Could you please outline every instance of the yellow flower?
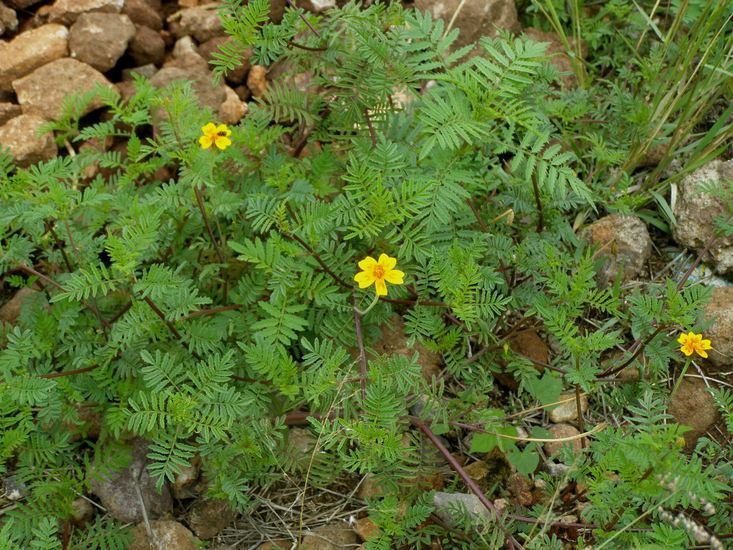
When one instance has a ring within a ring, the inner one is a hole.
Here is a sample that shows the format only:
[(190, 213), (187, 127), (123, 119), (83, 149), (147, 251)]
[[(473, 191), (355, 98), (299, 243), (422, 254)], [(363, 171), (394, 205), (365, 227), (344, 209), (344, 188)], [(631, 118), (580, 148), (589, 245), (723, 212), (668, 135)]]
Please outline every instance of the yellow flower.
[(690, 332), (687, 334), (682, 333), (676, 341), (681, 344), (680, 351), (684, 354), (689, 357), (695, 352), (703, 358), (708, 358), (707, 350), (711, 349), (711, 341), (708, 339), (703, 339), (701, 334), (697, 334)]
[(201, 128), (203, 135), (199, 138), (199, 142), (202, 148), (206, 149), (210, 148), (212, 144), (221, 150), (225, 150), (232, 143), (229, 137), (231, 134), (231, 130), (224, 124), (214, 125), (216, 124), (210, 122)]
[(392, 258), (385, 254), (381, 254), (378, 261), (369, 256), (357, 263), (363, 271), (357, 273), (354, 279), (359, 285), (360, 288), (366, 288), (374, 284), (376, 285), (376, 294), (379, 296), (387, 296), (387, 290), (386, 282), (393, 284), (403, 284), (404, 272), (394, 269), (397, 262), (396, 258)]

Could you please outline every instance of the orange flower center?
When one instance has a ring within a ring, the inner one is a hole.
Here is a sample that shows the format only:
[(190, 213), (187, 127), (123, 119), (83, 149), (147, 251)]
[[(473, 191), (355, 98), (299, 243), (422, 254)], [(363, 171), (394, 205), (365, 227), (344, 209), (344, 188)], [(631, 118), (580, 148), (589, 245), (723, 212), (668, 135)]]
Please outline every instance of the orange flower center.
[(382, 279), (384, 276), (385, 272), (385, 268), (381, 264), (377, 264), (373, 269), (373, 276), (377, 279)]

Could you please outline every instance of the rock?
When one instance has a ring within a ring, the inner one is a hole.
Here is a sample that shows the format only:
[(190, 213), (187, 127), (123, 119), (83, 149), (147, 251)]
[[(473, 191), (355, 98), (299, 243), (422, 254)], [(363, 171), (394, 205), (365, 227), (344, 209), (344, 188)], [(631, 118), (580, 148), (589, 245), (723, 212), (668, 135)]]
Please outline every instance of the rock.
[(128, 16), (119, 14), (107, 13), (87, 13), (80, 15), (70, 30), (69, 44), (71, 56), (93, 67), (102, 72), (112, 69), (125, 52), (130, 41), (136, 35), (136, 29)]
[(244, 85), (240, 85), (235, 88), (234, 89), (237, 94), (237, 95), (242, 101), (246, 102), (250, 99), (251, 95), (251, 94), (248, 88)]
[(92, 12), (115, 13), (119, 14), (126, 0), (57, 0), (50, 8), (48, 13), (50, 22), (55, 23), (60, 23), (68, 26), (73, 24), (81, 14)]
[(0, 36), (10, 33), (18, 29), (18, 19), (15, 11), (7, 6), (0, 0)]
[(371, 520), (367, 517), (356, 519), (356, 523), (354, 529), (357, 534), (363, 541), (367, 541), (376, 537), (379, 536), (380, 531), (378, 526)]
[(316, 437), (311, 432), (309, 429), (303, 428), (291, 427), (288, 431), (288, 445), (300, 455), (308, 455), (312, 452), (316, 445), (317, 441)]
[(145, 65), (128, 69), (124, 69), (122, 72), (122, 81), (132, 81), (135, 74), (146, 78), (150, 79), (157, 73), (158, 69), (155, 65), (151, 64)]
[[(29, 114), (36, 114), (52, 120), (56, 119), (61, 116), (64, 99), (71, 94), (81, 94), (93, 90), (97, 84), (112, 87), (111, 83), (99, 72), (90, 66), (71, 58), (62, 58), (40, 67), (27, 76), (13, 82), (13, 86), (24, 113)], [(102, 106), (101, 100), (93, 100), (86, 107), (81, 114), (86, 114)]]
[[(243, 83), (250, 68), (250, 59), (254, 51), (250, 47), (241, 57), (242, 65), (229, 72), (225, 76), (227, 81), (233, 84), (239, 84)], [(220, 46), (233, 40), (228, 37), (216, 37), (203, 43), (198, 46), (198, 53), (204, 58), (206, 62), (210, 64), (215, 55), (219, 50)]]
[(204, 69), (200, 69), (193, 71), (173, 66), (166, 66), (157, 73), (150, 81), (157, 87), (162, 88), (176, 81), (192, 81), (193, 89), (199, 100), (201, 106), (210, 108), (213, 113), (218, 112), (219, 107), (226, 98), (226, 93), (223, 85), (216, 86), (212, 83), (210, 73)]
[(157, 9), (145, 0), (126, 0), (122, 9), (122, 13), (128, 16), (135, 25), (144, 26), (159, 32), (163, 27), (163, 22), (159, 13), (160, 5)]
[(283, 18), (286, 4), (286, 0), (269, 0), (270, 8), (269, 12), (270, 14), (270, 20), (274, 23), (280, 23)]
[(385, 491), (379, 479), (373, 473), (367, 473), (359, 486), (357, 495), (360, 500), (372, 500), (380, 498), (385, 495)]
[(37, 162), (52, 159), (57, 153), (57, 148), (52, 133), (47, 133), (39, 138), (36, 133), (48, 121), (36, 115), (23, 114), (12, 119), (0, 128), (0, 148), (8, 148), (17, 165), (21, 167), (27, 167)]
[(523, 506), (532, 506), (534, 499), (532, 492), (533, 490), (533, 483), (525, 476), (517, 472), (515, 472), (509, 476), (506, 487), (517, 503)]
[(460, 29), (460, 35), (452, 46), (456, 48), (476, 42), (480, 38), (484, 36), (497, 37), (499, 29), (506, 30), (512, 33), (518, 33), (521, 29), (514, 0), (451, 0), (446, 0), (438, 2), (431, 0), (416, 0), (414, 8), (424, 11), (430, 11), (434, 19), (441, 18), (448, 24), (453, 18), (460, 5), (460, 11), (454, 20), (453, 27)]
[(0, 43), (0, 90), (11, 90), (13, 81), (52, 61), (67, 55), (68, 47), (69, 32), (67, 28), (61, 25), (49, 24), (22, 33), (6, 44)]
[(22, 113), (20, 106), (13, 103), (7, 102), (0, 102), (0, 126), (4, 125), (9, 120), (18, 116)]
[(202, 499), (196, 501), (192, 506), (189, 517), (188, 524), (198, 538), (206, 540), (213, 538), (217, 535), (235, 519), (235, 514), (229, 505), (225, 500), (213, 499)]
[[(725, 204), (716, 193), (703, 193), (703, 187), (722, 183), (733, 179), (733, 160), (726, 161), (714, 160), (681, 180), (673, 207), (676, 222), (673, 228), (673, 236), (679, 244), (693, 248), (700, 254), (715, 236), (715, 219), (727, 214)], [(724, 238), (720, 238), (711, 246), (703, 259), (714, 264), (716, 271), (721, 274), (733, 272), (733, 235)]]
[[(549, 418), (551, 422), (556, 424), (569, 422), (577, 419), (578, 415), (577, 404), (574, 391), (566, 393), (562, 393), (557, 401), (565, 401), (553, 409), (549, 411)], [(587, 412), (589, 404), (587, 395), (581, 394), (580, 401), (582, 414)]]
[(72, 501), (72, 510), (71, 519), (74, 524), (82, 528), (94, 515), (94, 508), (86, 498), (78, 497)]
[(16, 10), (20, 10), (25, 9), (31, 6), (40, 2), (42, 0), (5, 0), (5, 3)]
[(260, 65), (253, 65), (250, 69), (247, 79), (247, 85), (253, 97), (258, 98), (262, 97), (265, 93), (267, 89), (266, 68)]
[(339, 522), (325, 525), (314, 530), (304, 535), (299, 550), (333, 550), (349, 548), (359, 544), (359, 539), (357, 535), (347, 524)]
[(136, 87), (134, 81), (122, 81), (115, 84), (115, 86), (120, 96), (123, 103), (127, 103), (134, 95), (136, 92)]
[(500, 515), (503, 515), (504, 513), (507, 509), (509, 505), (509, 503), (507, 499), (502, 498), (498, 498), (493, 501), (493, 504), (495, 508)]
[(310, 11), (317, 14), (329, 9), (337, 8), (336, 0), (297, 0), (296, 3), (297, 7)]
[[(579, 453), (582, 449), (581, 439), (577, 439), (572, 441), (562, 442), (546, 442), (544, 446), (546, 452), (548, 456), (555, 455), (564, 446), (571, 446), (574, 452)], [(557, 439), (577, 436), (581, 433), (573, 426), (568, 424), (556, 424), (549, 427), (552, 437)]]
[(707, 432), (718, 419), (718, 410), (713, 397), (709, 392), (703, 380), (696, 378), (685, 378), (681, 383), (676, 393), (669, 404), (669, 412), (675, 419), (678, 424), (691, 427), (693, 429), (683, 434), (688, 449), (692, 449), (699, 438)]
[(710, 361), (718, 368), (725, 368), (733, 365), (733, 286), (713, 288), (710, 302), (704, 307), (704, 318), (713, 323), (703, 336), (711, 340), (712, 350), (708, 352)]
[(433, 505), (435, 509), (435, 514), (449, 526), (455, 525), (454, 517), (458, 514), (461, 509), (471, 517), (475, 519), (492, 521), (495, 519), (493, 515), (481, 502), (475, 495), (471, 494), (457, 493), (435, 492), (433, 496)]
[(248, 107), (238, 96), (234, 90), (227, 86), (225, 88), (226, 98), (219, 107), (219, 114), (220, 122), (230, 125), (233, 125), (239, 122), (245, 115), (248, 111)]
[(630, 216), (611, 214), (593, 223), (582, 232), (582, 236), (598, 247), (600, 256), (603, 260), (603, 264), (599, 271), (598, 276), (599, 286), (605, 286), (613, 284), (620, 269), (623, 283), (631, 280), (641, 274), (651, 254), (652, 242), (645, 224), (641, 219), (635, 216)]
[(205, 42), (215, 37), (224, 35), (224, 31), (223, 26), (218, 14), (218, 4), (213, 4), (183, 9), (172, 16), (168, 20), (177, 20), (179, 26), (176, 30), (176, 36), (181, 37), (186, 35), (191, 36), (199, 43)]
[(201, 464), (201, 460), (199, 455), (195, 455), (190, 464), (184, 467), (176, 474), (171, 487), (174, 498), (179, 500), (192, 497), (196, 495), (195, 485), (199, 479)]
[(417, 363), (421, 368), (423, 378), (429, 383), (433, 377), (440, 377), (441, 373), (441, 356), (427, 349), (424, 345), (419, 342), (409, 345), (407, 336), (404, 331), (404, 324), (401, 317), (395, 316), (382, 326), (380, 340), (373, 345), (373, 349), (379, 354), (392, 355), (401, 355), (411, 358), (417, 353), (418, 355)]
[(176, 521), (149, 521), (152, 534), (152, 540), (148, 534), (146, 525), (143, 523), (136, 525), (132, 531), (132, 543), (128, 550), (196, 550), (198, 547), (191, 531)]
[(535, 364), (539, 369), (543, 370), (542, 364), (549, 364), (550, 349), (534, 329), (530, 329), (519, 332), (511, 338), (509, 343), (512, 350), (517, 353), (536, 362)]
[(165, 42), (158, 32), (146, 26), (137, 26), (135, 34), (129, 44), (128, 52), (135, 62), (139, 65), (152, 65), (159, 66), (163, 63), (165, 56)]
[(144, 439), (136, 438), (128, 444), (132, 454), (132, 459), (129, 465), (120, 471), (114, 472), (103, 472), (100, 465), (94, 464), (90, 473), (90, 484), (93, 492), (101, 501), (112, 517), (123, 523), (136, 523), (143, 520), (143, 511), (136, 486), (139, 490), (149, 519), (156, 519), (172, 510), (172, 501), (168, 485), (164, 484), (160, 493), (156, 488), (155, 479), (150, 476), (147, 467), (149, 461), (146, 456), (148, 452), (148, 444)]
[(560, 79), (563, 88), (568, 89), (577, 87), (577, 79), (575, 75), (573, 65), (570, 57), (566, 51), (565, 47), (558, 35), (554, 33), (545, 32), (535, 28), (527, 28), (522, 31), (527, 37), (537, 42), (547, 43), (545, 55), (549, 57), (549, 63), (553, 65), (561, 74)]
[(172, 57), (176, 59), (182, 58), (188, 54), (194, 54), (198, 55), (198, 50), (193, 40), (190, 36), (184, 36), (176, 41), (172, 51)]
[(27, 497), (28, 495), (28, 487), (24, 482), (14, 475), (9, 475), (2, 479), (2, 492), (4, 499), (11, 501), (18, 501)]

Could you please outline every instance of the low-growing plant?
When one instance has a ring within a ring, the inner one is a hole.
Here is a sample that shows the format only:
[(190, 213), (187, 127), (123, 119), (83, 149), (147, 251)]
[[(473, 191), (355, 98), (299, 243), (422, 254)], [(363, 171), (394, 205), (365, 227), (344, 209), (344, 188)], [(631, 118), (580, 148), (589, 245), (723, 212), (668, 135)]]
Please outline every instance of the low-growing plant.
[[(657, 93), (640, 122), (631, 115), (655, 80), (642, 66), (633, 94), (611, 81), (601, 83), (616, 93), (597, 99), (598, 87), (561, 92), (543, 44), (522, 38), (482, 38), (476, 46), (453, 49), (458, 30), (397, 4), (346, 5), (321, 17), (289, 8), (280, 24), (267, 23), (269, 0), (226, 0), (220, 14), (231, 39), (215, 57), (217, 75), (235, 68), (250, 47), (254, 64), (278, 64), (282, 72), (239, 124), (227, 128), (199, 106), (190, 84), (159, 89), (137, 77), (135, 95), (126, 102), (110, 91), (97, 90), (110, 116), (94, 125), (78, 125), (78, 102), (52, 128), (70, 153), (26, 169), (15, 168), (7, 154), (0, 160), (0, 270), (9, 286), (39, 289), (26, 300), (16, 326), (5, 328), (0, 358), (3, 474), (23, 486), (24, 503), (6, 512), (0, 547), (58, 547), (59, 522), (70, 515), (70, 503), (89, 483), (85, 462), (114, 469), (124, 458), (103, 450), (111, 442), (137, 435), (150, 441), (150, 472), (160, 487), (201, 456), (209, 494), (246, 513), (252, 489), (297, 471), (310, 484), (326, 484), (344, 473), (373, 474), (385, 495), (367, 503), (380, 532), (367, 548), (424, 547), (434, 537), (450, 548), (559, 548), (560, 507), (538, 503), (527, 516), (491, 509), (490, 522), (459, 516), (454, 527), (428, 521), (434, 509), (420, 480), (435, 468), (421, 460), (420, 446), (433, 444), (449, 459), (439, 436), (457, 441), (472, 433), (469, 453), (502, 452), (516, 471), (543, 477), (551, 495), (561, 481), (539, 471), (548, 432), (536, 426), (527, 436), (517, 430), (520, 411), (552, 407), (564, 399), (602, 401), (619, 421), (581, 427), (584, 452), (568, 455), (566, 479), (586, 486), (582, 538), (602, 545), (683, 547), (694, 540), (692, 532), (665, 519), (670, 510), (693, 513), (713, 535), (729, 529), (730, 464), (724, 452), (687, 455), (680, 443), (681, 429), (666, 413), (667, 378), (683, 360), (675, 332), (698, 330), (698, 316), (710, 293), (703, 287), (686, 285), (686, 276), (635, 286), (599, 286), (596, 275), (602, 256), (576, 235), (575, 216), (638, 204), (615, 193), (636, 183), (661, 193), (661, 167), (648, 176), (634, 171), (641, 155), (664, 136), (674, 150), (689, 153), (693, 165), (721, 150), (729, 129), (714, 126), (701, 137), (692, 130), (706, 112), (696, 105), (679, 134), (669, 126), (679, 114)], [(684, 46), (709, 56), (694, 62), (709, 80), (718, 78), (726, 53), (676, 39), (677, 14), (667, 37), (647, 50), (670, 79)], [(442, 359), (443, 376), (424, 378), (417, 357), (375, 352), (382, 330), (396, 330), (402, 324), (409, 346), (419, 343)], [(125, 534), (115, 522), (100, 521), (71, 535), (72, 548), (122, 548)], [(546, 364), (516, 352), (510, 344), (515, 336), (532, 328), (550, 340), (553, 356)], [(317, 449), (304, 464), (287, 446), (288, 425), (304, 417), (317, 439)], [(90, 410), (102, 419), (98, 440), (78, 436), (78, 427)], [(642, 370), (639, 382), (621, 384), (613, 375), (631, 365)], [(720, 30), (698, 17), (690, 32), (707, 36)], [(111, 139), (125, 147), (105, 151), (79, 144)], [(635, 4), (615, 1), (600, 11), (608, 18), (622, 8)], [(498, 393), (498, 379), (515, 380), (514, 391)], [(585, 74), (601, 80), (605, 56)], [(686, 88), (676, 100), (688, 103), (699, 96)], [(730, 394), (718, 393), (722, 409), (731, 412)], [(600, 14), (588, 22), (602, 35)], [(591, 126), (599, 111), (612, 120)], [(567, 19), (549, 17), (560, 31)], [(471, 481), (457, 477), (456, 491)], [(722, 91), (722, 81), (704, 84)]]

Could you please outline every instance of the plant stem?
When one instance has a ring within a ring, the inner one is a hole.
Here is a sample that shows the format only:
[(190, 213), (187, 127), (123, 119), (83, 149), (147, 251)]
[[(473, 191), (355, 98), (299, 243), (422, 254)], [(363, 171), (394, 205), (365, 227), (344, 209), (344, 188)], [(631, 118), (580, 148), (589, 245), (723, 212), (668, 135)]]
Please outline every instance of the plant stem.
[(356, 296), (354, 293), (353, 298), (354, 319), (357, 344), (359, 352), (358, 361), (359, 359), (361, 381), (360, 381), (362, 402), (365, 402), (366, 392), (366, 381), (368, 373), (368, 370), (366, 354), (364, 346), (361, 322), (359, 309), (356, 306)]
[(194, 184), (194, 191), (200, 212), (202, 216), (205, 226), (215, 250), (220, 263), (222, 264), (226, 263), (226, 260), (215, 236), (207, 215), (206, 212), (203, 197), (200, 188)]
[(677, 380), (676, 381), (671, 393), (670, 392), (669, 401), (671, 402), (676, 394), (681, 384), (692, 361), (692, 357), (688, 357), (684, 366)]

